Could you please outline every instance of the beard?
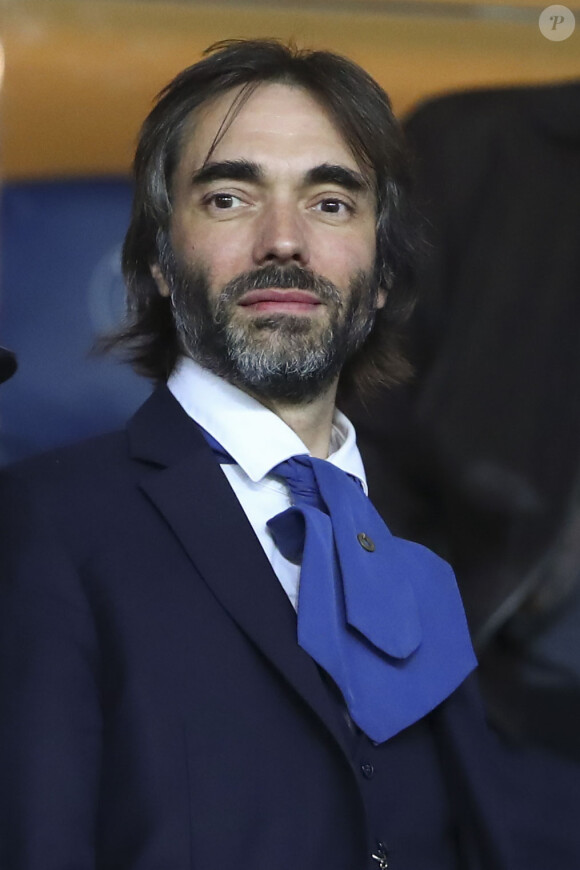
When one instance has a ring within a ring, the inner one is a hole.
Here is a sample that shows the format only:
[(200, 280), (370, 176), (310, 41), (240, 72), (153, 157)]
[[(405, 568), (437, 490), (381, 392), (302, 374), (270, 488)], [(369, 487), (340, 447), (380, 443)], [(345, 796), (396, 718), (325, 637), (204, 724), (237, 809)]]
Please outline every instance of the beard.
[[(160, 268), (169, 287), (176, 329), (182, 351), (207, 369), (258, 398), (294, 404), (307, 403), (325, 392), (338, 377), (344, 364), (362, 345), (372, 329), (376, 312), (378, 285), (376, 278), (361, 270), (351, 277), (347, 293), (343, 294), (333, 283), (309, 270), (293, 264), (285, 267), (273, 264), (241, 274), (225, 285), (213, 301), (208, 270), (200, 266), (188, 267), (178, 263), (171, 248), (165, 247), (160, 257)], [(238, 300), (249, 291), (274, 288), (303, 290), (313, 293), (326, 308), (324, 319), (291, 313), (240, 315)]]

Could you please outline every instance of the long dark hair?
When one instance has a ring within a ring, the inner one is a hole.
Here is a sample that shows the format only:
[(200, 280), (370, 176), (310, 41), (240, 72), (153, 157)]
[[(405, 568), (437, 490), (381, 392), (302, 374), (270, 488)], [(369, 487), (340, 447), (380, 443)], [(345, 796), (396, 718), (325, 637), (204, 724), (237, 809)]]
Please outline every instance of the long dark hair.
[(135, 191), (131, 221), (123, 248), (123, 270), (128, 290), (127, 317), (122, 328), (101, 340), (101, 350), (119, 350), (137, 371), (155, 381), (165, 381), (175, 366), (180, 350), (169, 301), (160, 295), (150, 270), (168, 241), (172, 209), (171, 184), (180, 156), (185, 131), (195, 131), (195, 110), (218, 95), (235, 88), (241, 89), (225, 124), (231, 123), (236, 111), (259, 84), (269, 82), (286, 83), (304, 88), (327, 110), (361, 167), (375, 184), (377, 200), (377, 273), (380, 286), (388, 291), (386, 306), (379, 311), (373, 330), (362, 348), (346, 363), (338, 387), (342, 395), (353, 390), (364, 393), (377, 384), (390, 386), (407, 378), (411, 370), (400, 350), (399, 331), (411, 312), (414, 302), (411, 278), (417, 236), (409, 196), (410, 177), (408, 155), (386, 93), (362, 68), (345, 58), (326, 51), (301, 50), (274, 40), (229, 40), (210, 46), (202, 60), (182, 72), (163, 89), (142, 128), (134, 162)]

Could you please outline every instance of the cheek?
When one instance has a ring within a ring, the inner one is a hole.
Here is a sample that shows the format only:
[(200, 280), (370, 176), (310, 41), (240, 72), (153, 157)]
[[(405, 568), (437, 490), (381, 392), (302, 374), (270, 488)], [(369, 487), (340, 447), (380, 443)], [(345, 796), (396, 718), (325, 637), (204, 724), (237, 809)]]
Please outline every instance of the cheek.
[(186, 225), (176, 225), (172, 231), (172, 243), (177, 254), (190, 264), (202, 264), (212, 276), (216, 283), (221, 284), (225, 283), (233, 277), (251, 267), (248, 257), (251, 247), (243, 232), (233, 226), (229, 227), (226, 223), (209, 227), (202, 222), (197, 225), (193, 221)]
[(170, 232), (170, 239), (174, 254), (180, 260), (186, 263), (190, 263), (196, 247), (193, 240), (195, 235), (191, 231), (183, 222), (180, 222), (173, 219)]
[(317, 258), (322, 266), (321, 271), (328, 273), (329, 269), (341, 284), (355, 273), (361, 271), (370, 272), (374, 269), (375, 255), (375, 245), (374, 236), (370, 238), (350, 238), (336, 234), (336, 237), (321, 239), (318, 249), (319, 254)]

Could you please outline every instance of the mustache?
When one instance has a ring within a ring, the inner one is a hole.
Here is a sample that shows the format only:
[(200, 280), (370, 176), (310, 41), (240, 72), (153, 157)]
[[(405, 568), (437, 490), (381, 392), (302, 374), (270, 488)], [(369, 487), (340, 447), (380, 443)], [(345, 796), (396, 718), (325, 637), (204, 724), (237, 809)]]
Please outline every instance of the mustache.
[(258, 269), (248, 271), (237, 276), (224, 286), (220, 295), (219, 306), (235, 302), (247, 292), (266, 289), (291, 289), (309, 291), (324, 303), (333, 303), (342, 308), (342, 298), (339, 290), (330, 280), (318, 275), (311, 270), (293, 264), (289, 266), (281, 266), (277, 264), (269, 264)]

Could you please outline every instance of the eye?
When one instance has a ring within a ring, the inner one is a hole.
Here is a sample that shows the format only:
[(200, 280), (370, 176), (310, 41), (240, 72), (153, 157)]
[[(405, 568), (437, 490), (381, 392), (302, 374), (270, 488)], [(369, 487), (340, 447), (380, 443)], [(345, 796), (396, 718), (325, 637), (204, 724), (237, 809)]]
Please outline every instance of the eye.
[(242, 205), (242, 200), (238, 197), (232, 194), (226, 193), (216, 193), (211, 195), (206, 199), (206, 203), (220, 210), (228, 210)]
[(336, 197), (325, 197), (314, 206), (315, 210), (331, 215), (345, 216), (353, 212), (354, 210), (352, 205)]

